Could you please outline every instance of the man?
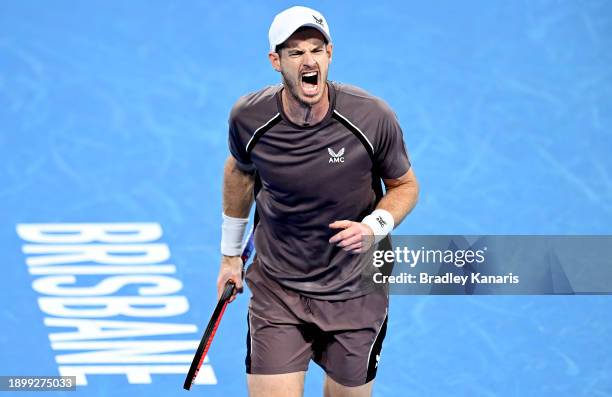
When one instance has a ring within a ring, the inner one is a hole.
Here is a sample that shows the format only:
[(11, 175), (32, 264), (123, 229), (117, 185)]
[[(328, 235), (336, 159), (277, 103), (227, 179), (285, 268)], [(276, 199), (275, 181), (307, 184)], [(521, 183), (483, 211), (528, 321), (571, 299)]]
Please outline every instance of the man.
[[(249, 308), (246, 363), (250, 396), (283, 397), (302, 396), (305, 372), (311, 358), (326, 371), (324, 396), (370, 396), (387, 323), (388, 294), (362, 275), (368, 271), (360, 257), (374, 245), (388, 243), (387, 234), (414, 208), (418, 194), (418, 185), (407, 156), (400, 127), (392, 110), (382, 101), (355, 87), (327, 81), (333, 48), (327, 22), (319, 12), (305, 7), (292, 7), (275, 16), (269, 31), (270, 50), (269, 57), (272, 67), (282, 75), (282, 85), (265, 88), (241, 98), (232, 109), (229, 122), (230, 155), (225, 164), (223, 191), (222, 261), (218, 279), (219, 292), (230, 279), (242, 290), (242, 264), (240, 258), (240, 245), (254, 196), (258, 221), (255, 231), (256, 260), (247, 270), (246, 279), (252, 294)], [(387, 189), (383, 196), (381, 179)]]

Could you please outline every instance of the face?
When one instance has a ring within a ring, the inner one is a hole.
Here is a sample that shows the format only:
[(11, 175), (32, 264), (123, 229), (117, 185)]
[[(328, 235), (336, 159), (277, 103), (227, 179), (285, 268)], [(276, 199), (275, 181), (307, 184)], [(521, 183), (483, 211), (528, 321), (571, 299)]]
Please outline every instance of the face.
[(283, 84), (297, 101), (307, 106), (311, 106), (319, 102), (325, 94), (325, 88), (328, 74), (328, 70), (332, 57), (332, 44), (325, 44), (324, 36), (316, 29), (309, 28), (296, 31), (283, 45), (279, 53), (272, 52), (268, 55), (275, 70), (279, 71), (283, 77)]

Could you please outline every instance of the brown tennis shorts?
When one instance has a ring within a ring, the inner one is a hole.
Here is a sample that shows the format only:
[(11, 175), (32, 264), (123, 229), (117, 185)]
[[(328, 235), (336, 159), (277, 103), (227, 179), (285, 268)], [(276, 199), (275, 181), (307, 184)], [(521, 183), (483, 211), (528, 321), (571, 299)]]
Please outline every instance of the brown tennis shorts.
[(260, 263), (256, 259), (247, 270), (246, 281), (252, 294), (249, 306), (247, 343), (246, 370), (248, 374), (277, 374), (306, 371), (312, 358), (335, 381), (346, 386), (359, 386), (369, 382), (375, 378), (383, 340), (386, 334), (388, 299), (387, 294), (379, 290), (363, 296), (346, 300), (333, 301), (313, 299), (303, 296), (296, 292), (282, 287), (262, 271)]

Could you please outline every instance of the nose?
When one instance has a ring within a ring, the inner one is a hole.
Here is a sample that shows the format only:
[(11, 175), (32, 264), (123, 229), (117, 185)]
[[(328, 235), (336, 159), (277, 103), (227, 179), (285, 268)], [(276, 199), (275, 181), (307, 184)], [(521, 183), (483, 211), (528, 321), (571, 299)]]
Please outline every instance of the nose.
[(305, 66), (316, 66), (316, 63), (314, 57), (311, 52), (307, 51), (304, 54), (303, 62)]

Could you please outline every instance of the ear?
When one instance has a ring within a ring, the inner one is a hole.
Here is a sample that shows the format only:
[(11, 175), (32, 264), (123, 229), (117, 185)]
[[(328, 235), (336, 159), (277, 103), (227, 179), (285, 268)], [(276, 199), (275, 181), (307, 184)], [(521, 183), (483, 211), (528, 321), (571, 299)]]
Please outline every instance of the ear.
[(326, 51), (329, 59), (329, 63), (333, 62), (332, 61), (333, 45), (332, 43), (328, 43), (326, 46)]
[(274, 69), (278, 72), (280, 72), (281, 71), (280, 58), (279, 54), (275, 52), (269, 52), (268, 56), (271, 64)]

